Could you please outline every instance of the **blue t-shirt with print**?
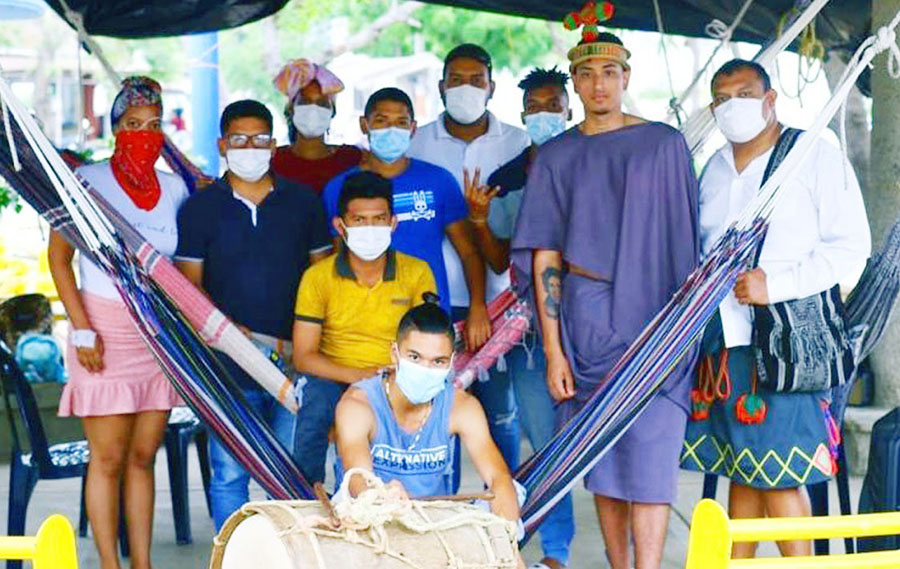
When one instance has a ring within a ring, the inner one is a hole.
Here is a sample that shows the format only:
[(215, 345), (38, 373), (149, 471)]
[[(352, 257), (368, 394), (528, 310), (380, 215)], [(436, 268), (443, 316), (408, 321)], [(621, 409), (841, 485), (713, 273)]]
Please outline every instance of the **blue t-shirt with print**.
[[(398, 220), (398, 226), (392, 236), (392, 245), (396, 250), (421, 259), (428, 263), (435, 277), (442, 308), (449, 311), (450, 305), (449, 286), (442, 251), (442, 243), (447, 226), (467, 217), (467, 205), (458, 184), (453, 176), (446, 170), (430, 163), (410, 158), (408, 167), (403, 173), (392, 179), (394, 213)], [(332, 218), (338, 215), (338, 203), (341, 189), (346, 178), (361, 169), (354, 168), (341, 174), (329, 181), (322, 195), (327, 216)]]

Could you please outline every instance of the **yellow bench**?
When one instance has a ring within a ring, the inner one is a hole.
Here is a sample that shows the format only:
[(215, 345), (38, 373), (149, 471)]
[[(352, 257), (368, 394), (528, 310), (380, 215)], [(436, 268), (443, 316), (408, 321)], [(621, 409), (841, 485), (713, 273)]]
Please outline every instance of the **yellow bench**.
[(0, 537), (0, 559), (15, 560), (31, 560), (33, 569), (78, 569), (78, 562), (74, 532), (70, 523), (64, 516), (56, 514), (47, 518), (42, 524), (36, 536), (6, 536)]
[(802, 569), (897, 569), (900, 565), (900, 550), (857, 554), (810, 557), (767, 558), (731, 560), (732, 543), (767, 541), (804, 540), (847, 537), (867, 537), (900, 534), (900, 513), (871, 514), (850, 516), (789, 518), (744, 519), (730, 520), (722, 506), (713, 500), (704, 499), (695, 508), (691, 524), (686, 569), (770, 569), (781, 568)]

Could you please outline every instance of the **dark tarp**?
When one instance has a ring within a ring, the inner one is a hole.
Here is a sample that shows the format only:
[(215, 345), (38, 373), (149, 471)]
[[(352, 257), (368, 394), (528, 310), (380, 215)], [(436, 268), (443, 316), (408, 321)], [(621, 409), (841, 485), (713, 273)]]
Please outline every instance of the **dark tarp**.
[[(182, 35), (235, 27), (263, 18), (280, 10), (289, 0), (66, 0), (70, 8), (82, 14), (86, 29), (91, 34), (127, 38), (139, 38)], [(831, 0), (816, 19), (817, 36), (829, 50), (838, 51), (845, 60), (871, 32), (871, 0)], [(665, 31), (670, 34), (708, 38), (705, 26), (715, 18), (729, 25), (746, 0), (659, 0)], [(584, 0), (424, 0), (431, 3), (545, 19), (561, 22), (566, 14), (581, 7)], [(762, 44), (774, 37), (779, 20), (795, 6), (796, 0), (755, 0), (732, 39)], [(652, 0), (617, 0), (615, 16), (609, 24), (613, 28), (657, 31)], [(59, 0), (46, 0), (49, 5), (64, 17)], [(860, 88), (866, 93), (868, 74), (861, 78)], [(810, 0), (803, 0), (799, 3), (809, 4)]]
[[(261, 19), (280, 10), (289, 0), (66, 0), (66, 4), (74, 11), (82, 14), (84, 24), (88, 34), (126, 38), (142, 38), (164, 36), (175, 36), (230, 28)], [(66, 19), (59, 0), (46, 0), (48, 5)]]
[[(868, 36), (871, 25), (871, 0), (831, 0), (823, 9), (816, 21), (817, 36), (829, 48), (853, 49)], [(729, 25), (743, 6), (745, 0), (658, 0), (666, 33), (698, 37), (707, 37), (705, 26), (715, 18)], [(561, 22), (567, 13), (580, 9), (584, 0), (558, 0), (553, 2), (545, 0), (424, 0), (432, 3), (554, 20)], [(773, 37), (780, 17), (794, 6), (794, 0), (755, 0), (734, 35), (733, 40), (762, 43)], [(658, 31), (652, 0), (614, 0), (615, 14), (608, 26), (615, 28)]]
[[(281, 9), (289, 0), (67, 0), (69, 7), (83, 15), (86, 28), (90, 34), (132, 38), (179, 35), (235, 27), (270, 15)], [(818, 37), (830, 48), (852, 49), (869, 34), (871, 23), (871, 0), (831, 0), (816, 20)], [(700, 37), (706, 37), (705, 26), (714, 18), (730, 24), (745, 0), (659, 0), (666, 33)], [(425, 0), (429, 2), (473, 9), (560, 21), (569, 12), (579, 9), (584, 0)], [(795, 5), (794, 0), (755, 0), (734, 36), (734, 40), (762, 43), (774, 35), (778, 19)], [(656, 24), (652, 0), (617, 0), (615, 16), (609, 25), (616, 28), (656, 31)], [(47, 0), (48, 5), (63, 15), (59, 0)]]

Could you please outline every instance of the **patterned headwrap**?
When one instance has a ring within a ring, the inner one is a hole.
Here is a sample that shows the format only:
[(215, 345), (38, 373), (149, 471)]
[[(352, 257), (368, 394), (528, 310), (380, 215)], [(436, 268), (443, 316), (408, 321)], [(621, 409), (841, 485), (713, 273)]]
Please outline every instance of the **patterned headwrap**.
[(342, 91), (345, 87), (338, 77), (323, 66), (314, 63), (306, 59), (296, 59), (287, 63), (273, 79), (273, 83), (277, 89), (288, 97), (289, 102), (293, 102), (301, 90), (315, 80), (319, 85), (323, 93), (330, 97)]
[(142, 76), (131, 76), (123, 80), (121, 89), (115, 98), (112, 106), (110, 118), (113, 126), (117, 124), (128, 108), (135, 106), (150, 106), (157, 105), (162, 107), (161, 88), (158, 82), (148, 77)]
[(579, 64), (589, 59), (595, 58), (604, 59), (618, 63), (626, 70), (631, 69), (627, 61), (631, 53), (621, 45), (611, 42), (604, 42), (598, 41), (600, 33), (598, 25), (611, 19), (615, 11), (613, 4), (608, 1), (603, 1), (599, 5), (593, 1), (588, 1), (580, 11), (568, 14), (563, 21), (566, 29), (571, 30), (582, 28), (582, 41), (576, 46), (569, 50), (570, 69), (574, 69)]

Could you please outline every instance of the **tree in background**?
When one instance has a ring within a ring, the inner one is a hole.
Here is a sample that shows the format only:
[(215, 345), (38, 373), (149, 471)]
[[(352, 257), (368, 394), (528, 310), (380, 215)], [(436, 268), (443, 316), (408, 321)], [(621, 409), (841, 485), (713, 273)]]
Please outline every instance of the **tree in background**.
[(493, 55), (495, 68), (510, 68), (514, 73), (527, 66), (550, 63), (553, 58), (550, 31), (543, 21), (409, 1), (383, 0), (292, 0), (280, 12), (265, 20), (220, 33), (220, 62), (229, 94), (251, 94), (267, 103), (280, 106), (283, 97), (271, 87), (271, 78), (279, 66), (289, 59), (303, 56), (324, 63), (345, 52), (353, 51), (374, 56), (394, 56), (411, 55), (419, 50), (433, 53), (441, 57), (457, 44), (466, 42), (479, 43)]

